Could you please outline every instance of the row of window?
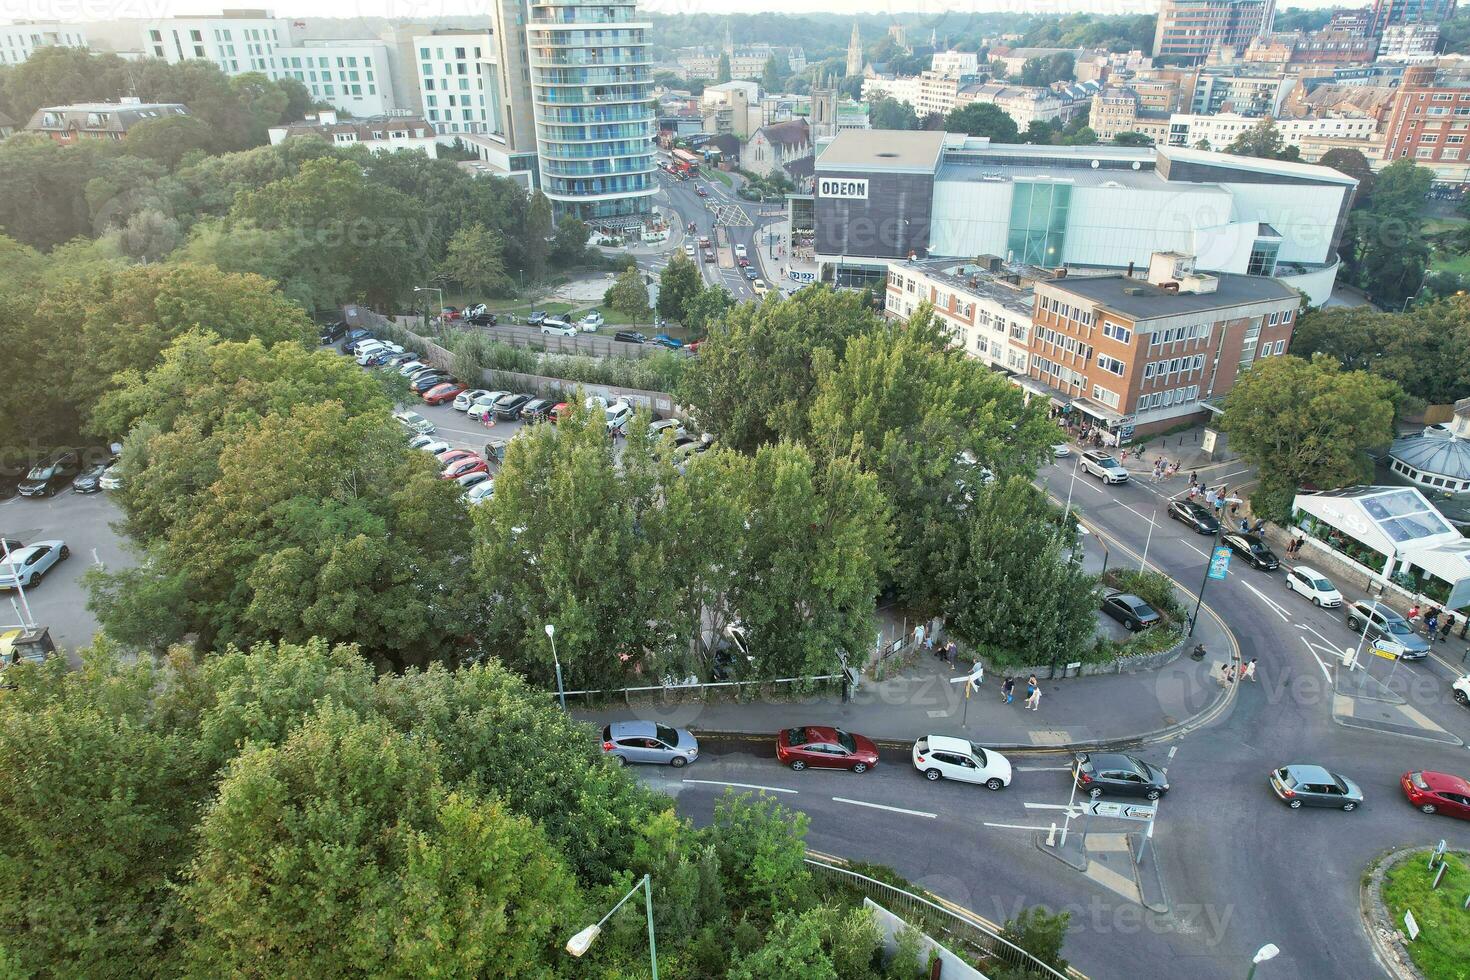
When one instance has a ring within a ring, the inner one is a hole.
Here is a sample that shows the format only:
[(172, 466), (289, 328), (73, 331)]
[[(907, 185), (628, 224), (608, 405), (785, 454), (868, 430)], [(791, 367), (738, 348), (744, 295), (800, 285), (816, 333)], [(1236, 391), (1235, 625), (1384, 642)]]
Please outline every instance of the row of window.
[(1204, 355), (1197, 355), (1173, 358), (1145, 364), (1143, 374), (1145, 380), (1157, 377), (1164, 378), (1172, 374), (1202, 370), (1204, 362)]
[(1103, 335), (1124, 344), (1131, 344), (1132, 330), (1114, 322), (1105, 320), (1102, 329)]
[(1150, 334), (1150, 352), (1154, 348), (1165, 344), (1186, 341), (1208, 341), (1212, 331), (1212, 323), (1202, 323), (1171, 328), (1163, 331), (1156, 331)]
[(1408, 466), (1399, 460), (1392, 460), (1391, 469), (1418, 484), (1439, 488), (1451, 492), (1458, 492), (1470, 490), (1470, 481), (1461, 481), (1446, 477), (1435, 476)]
[(1109, 389), (1094, 384), (1092, 391), (1093, 398), (1100, 403), (1115, 409), (1119, 408), (1121, 400), (1119, 394)]
[(1098, 367), (1105, 371), (1120, 377), (1126, 372), (1126, 364), (1120, 360), (1107, 355), (1100, 355), (1097, 360)]
[(1064, 319), (1073, 320), (1085, 326), (1091, 326), (1093, 322), (1093, 315), (1091, 311), (1080, 308), (1050, 297), (1043, 297), (1039, 300), (1041, 309), (1054, 313)]
[(1057, 386), (1066, 385), (1072, 387), (1084, 387), (1087, 381), (1086, 377), (1082, 374), (1039, 355), (1033, 355), (1032, 359), (1035, 366), (1041, 374), (1051, 377)]
[[(462, 47), (453, 48), (453, 60), (462, 61), (466, 59), (468, 51), (473, 51), (473, 59), (479, 59), (481, 55), (481, 47), (475, 47), (469, 49)], [(433, 55), (434, 60), (445, 61), (445, 48), (435, 48)], [(419, 52), (421, 61), (426, 61), (430, 59), (430, 49), (426, 47), (421, 47)]]
[(1092, 347), (1082, 342), (1076, 338), (1047, 327), (1036, 326), (1036, 340), (1081, 357), (1084, 362), (1090, 360), (1094, 351)]
[(1286, 340), (1278, 340), (1273, 344), (1269, 342), (1261, 345), (1260, 351), (1258, 357), (1263, 358), (1275, 355), (1281, 355), (1285, 352)]
[(1187, 404), (1197, 400), (1199, 388), (1195, 385), (1139, 396), (1137, 408), (1141, 411), (1156, 408), (1167, 407), (1177, 404)]

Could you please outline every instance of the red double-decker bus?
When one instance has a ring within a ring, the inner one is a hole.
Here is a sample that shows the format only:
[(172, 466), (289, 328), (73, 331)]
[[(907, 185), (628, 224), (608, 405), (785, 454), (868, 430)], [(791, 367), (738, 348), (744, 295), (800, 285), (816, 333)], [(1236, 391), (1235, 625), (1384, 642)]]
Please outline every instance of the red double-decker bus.
[(676, 148), (671, 152), (672, 164), (675, 170), (682, 173), (689, 173), (696, 172), (703, 162), (700, 157), (685, 150)]

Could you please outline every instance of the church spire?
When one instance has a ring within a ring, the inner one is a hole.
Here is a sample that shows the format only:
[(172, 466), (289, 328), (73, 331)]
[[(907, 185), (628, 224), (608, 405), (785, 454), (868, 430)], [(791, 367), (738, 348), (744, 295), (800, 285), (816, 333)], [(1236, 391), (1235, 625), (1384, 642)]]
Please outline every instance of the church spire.
[(846, 72), (847, 77), (855, 77), (863, 74), (864, 58), (858, 24), (855, 20), (853, 27), (850, 43), (847, 51)]

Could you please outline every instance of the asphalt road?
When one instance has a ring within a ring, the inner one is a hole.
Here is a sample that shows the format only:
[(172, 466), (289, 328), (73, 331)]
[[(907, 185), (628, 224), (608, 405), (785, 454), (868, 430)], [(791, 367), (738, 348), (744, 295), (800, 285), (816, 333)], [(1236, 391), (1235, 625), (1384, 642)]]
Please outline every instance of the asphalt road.
[[(762, 218), (758, 213), (762, 205), (742, 200), (721, 182), (700, 177), (678, 180), (660, 171), (658, 178), (661, 189), (658, 199), (660, 203), (675, 210), (679, 214), (681, 228), (687, 229), (688, 221), (696, 224), (695, 240), (707, 235), (716, 246), (716, 262), (699, 261), (706, 282), (724, 285), (737, 300), (753, 300), (757, 297), (742, 269), (736, 264), (733, 249), (736, 244), (743, 244), (752, 263), (757, 263), (758, 230), (776, 219)], [(715, 207), (738, 208), (754, 223), (746, 225), (730, 225), (717, 229)], [(650, 268), (661, 268), (668, 261), (660, 256), (646, 261)], [(766, 284), (775, 290), (779, 284), (766, 277)], [(707, 191), (708, 197), (698, 197), (697, 187)], [(726, 237), (722, 245), (719, 237), (721, 229)]]

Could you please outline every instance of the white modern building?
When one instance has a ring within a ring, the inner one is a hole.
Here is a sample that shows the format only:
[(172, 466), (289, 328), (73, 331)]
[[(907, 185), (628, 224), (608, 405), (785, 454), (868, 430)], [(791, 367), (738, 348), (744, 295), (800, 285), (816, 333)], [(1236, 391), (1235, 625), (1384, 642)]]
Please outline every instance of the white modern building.
[(0, 25), (0, 65), (14, 65), (25, 61), (37, 50), (47, 47), (88, 47), (88, 39), (84, 27), (79, 25), (35, 21)]
[(226, 11), (215, 17), (181, 17), (142, 21), (143, 52), (148, 56), (162, 59), (171, 64), (199, 58), (213, 62), (228, 76), (257, 71), (269, 74), (275, 66), (273, 60), (275, 48), (292, 46), (291, 21), (285, 18), (277, 18), (262, 10)]
[[(1168, 120), (1168, 142), (1175, 147), (1196, 147), (1203, 139), (1212, 150), (1222, 150), (1239, 136), (1250, 131), (1262, 122), (1262, 118), (1230, 113), (1208, 115), (1173, 113)], [(1325, 117), (1321, 118), (1283, 118), (1273, 120), (1273, 125), (1282, 138), (1283, 145), (1300, 145), (1304, 140), (1329, 138), (1334, 139), (1368, 141), (1373, 139), (1377, 131), (1376, 121), (1372, 118)]]
[(503, 135), (506, 130), (506, 115), (503, 110), (506, 99), (496, 57), (497, 43), (491, 30), (476, 32), (450, 32), (415, 36), (413, 42), (417, 55), (416, 68), (425, 117), (440, 135), (469, 134)]
[(307, 119), (269, 128), (268, 133), (271, 145), (276, 145), (292, 137), (304, 136), (320, 139), (338, 147), (364, 146), (375, 154), (400, 150), (412, 150), (437, 159), (439, 140), (433, 128), (422, 118), (405, 114), (340, 120), (335, 112), (323, 111)]
[(276, 47), (272, 57), (273, 68), (266, 73), (274, 79), (289, 77), (300, 81), (316, 101), (322, 101), (349, 112), (356, 117), (379, 116), (398, 107), (395, 103), (390, 75), (390, 57), (387, 45), (370, 41), (347, 40), (313, 42), (309, 45)]
[(944, 77), (957, 78), (977, 74), (979, 70), (978, 54), (974, 52), (952, 51), (936, 51), (931, 58), (931, 71)]
[(1329, 298), (1339, 264), (1337, 247), (1356, 188), (1356, 180), (1329, 168), (1171, 147), (992, 145), (987, 139), (955, 134), (920, 132), (842, 133), (818, 148), (815, 166), (815, 257), (822, 277), (843, 284), (881, 279), (890, 259), (994, 255), (1015, 263), (1067, 269), (1077, 274), (1147, 267), (1154, 252), (1171, 252), (1195, 256), (1199, 272), (1273, 276), (1307, 294), (1314, 306)]

